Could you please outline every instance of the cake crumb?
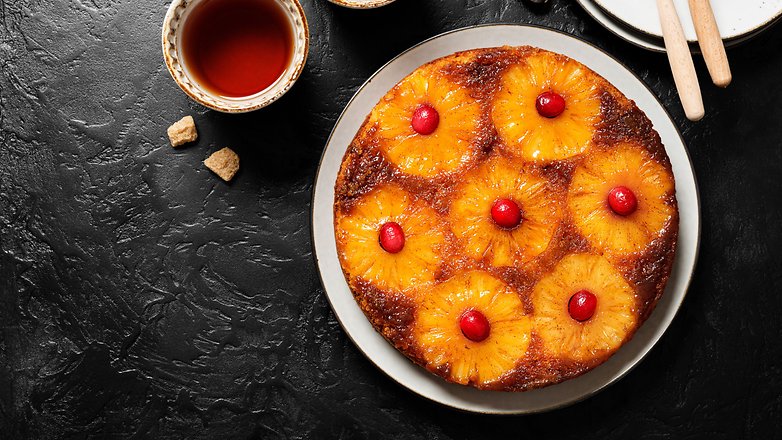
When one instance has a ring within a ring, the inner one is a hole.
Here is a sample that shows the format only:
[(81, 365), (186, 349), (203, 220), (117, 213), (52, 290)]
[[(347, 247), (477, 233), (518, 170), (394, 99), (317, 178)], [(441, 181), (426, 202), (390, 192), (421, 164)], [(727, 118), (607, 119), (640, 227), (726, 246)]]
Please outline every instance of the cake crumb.
[(171, 125), (167, 130), (168, 136), (172, 147), (178, 147), (184, 144), (192, 142), (196, 140), (198, 136), (193, 117), (188, 115)]
[(227, 147), (226, 147), (213, 153), (204, 161), (204, 165), (221, 178), (227, 182), (231, 180), (239, 169), (239, 156), (234, 151)]

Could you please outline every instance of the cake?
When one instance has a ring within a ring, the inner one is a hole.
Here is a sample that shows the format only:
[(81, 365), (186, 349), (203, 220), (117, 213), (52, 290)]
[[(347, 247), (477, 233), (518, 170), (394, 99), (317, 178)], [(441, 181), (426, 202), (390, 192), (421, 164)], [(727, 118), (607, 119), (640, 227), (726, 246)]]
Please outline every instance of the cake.
[(566, 381), (599, 366), (629, 341), (653, 310), (663, 293), (672, 268), (678, 233), (678, 213), (672, 169), (661, 140), (644, 113), (609, 82), (579, 62), (562, 55), (531, 47), (500, 47), (456, 53), (421, 66), (397, 84), (373, 108), (345, 153), (335, 187), (335, 234), (341, 266), (354, 298), (376, 330), (409, 359), (449, 382), (491, 390), (524, 391)]

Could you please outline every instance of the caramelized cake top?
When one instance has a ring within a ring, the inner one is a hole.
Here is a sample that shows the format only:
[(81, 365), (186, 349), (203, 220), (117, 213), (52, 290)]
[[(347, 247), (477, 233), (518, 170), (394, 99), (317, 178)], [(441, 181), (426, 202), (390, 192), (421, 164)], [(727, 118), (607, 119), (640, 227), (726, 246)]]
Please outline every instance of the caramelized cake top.
[(521, 391), (557, 383), (582, 374), (605, 361), (631, 338), (659, 301), (671, 271), (678, 232), (678, 213), (672, 170), (660, 138), (643, 112), (607, 81), (583, 65), (567, 57), (532, 47), (501, 47), (460, 52), (421, 66), (389, 91), (372, 110), (347, 150), (336, 184), (335, 231), (341, 266), (357, 301), (378, 332), (413, 361), (449, 381), (485, 389)]

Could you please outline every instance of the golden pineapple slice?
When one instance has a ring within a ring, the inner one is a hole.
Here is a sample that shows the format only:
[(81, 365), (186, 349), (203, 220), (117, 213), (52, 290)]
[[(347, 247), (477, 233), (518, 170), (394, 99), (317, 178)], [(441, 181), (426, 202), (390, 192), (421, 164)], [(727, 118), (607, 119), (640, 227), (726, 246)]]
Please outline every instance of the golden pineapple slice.
[[(636, 300), (633, 290), (618, 271), (603, 257), (589, 254), (570, 254), (563, 258), (552, 272), (539, 281), (533, 289), (534, 329), (543, 341), (545, 351), (550, 355), (582, 361), (588, 361), (613, 352), (627, 339), (630, 331), (635, 328), (636, 312)], [(581, 322), (570, 316), (568, 306), (571, 296), (584, 289), (597, 297), (596, 309), (590, 319)]]
[[(584, 152), (591, 144), (601, 113), (601, 102), (596, 75), (581, 64), (561, 55), (545, 52), (539, 52), (526, 57), (526, 63), (512, 66), (503, 75), (500, 89), (495, 96), (492, 112), (492, 119), (505, 147), (513, 154), (531, 161), (549, 161), (566, 159)], [(535, 107), (538, 96), (545, 92), (553, 92), (565, 99), (565, 111), (553, 118), (542, 116)]]
[[(452, 83), (432, 65), (418, 70), (391, 89), (371, 113), (369, 122), (377, 124), (377, 135), (380, 140), (379, 146), (386, 158), (405, 173), (430, 178), (442, 173), (454, 171), (469, 158), (471, 151), (471, 142), (475, 138), (480, 116), (480, 104), (471, 97), (467, 90)], [(416, 109), (427, 104), (435, 109), (439, 117), (439, 123), (433, 133), (426, 135), (417, 133), (413, 128), (411, 121)]]
[[(517, 362), (525, 356), (530, 340), (531, 322), (524, 312), (524, 307), (517, 293), (501, 281), (482, 271), (463, 272), (424, 293), (418, 309), (414, 329), (414, 335), (421, 348), (427, 368), (434, 371), (446, 365), (450, 380), (462, 384), (473, 383), (480, 387), (495, 381), (514, 368)], [(463, 332), (460, 323), (465, 312), (477, 312), (484, 316), (489, 326), (488, 336), (479, 342), (469, 339)]]
[[(676, 213), (676, 208), (671, 201), (674, 190), (674, 180), (671, 172), (652, 158), (643, 147), (623, 142), (608, 151), (596, 151), (575, 170), (568, 193), (568, 207), (576, 226), (592, 245), (602, 251), (623, 254), (641, 251), (664, 230), (665, 226)], [(631, 190), (637, 200), (637, 207), (630, 215), (619, 215), (610, 208), (607, 198), (612, 188), (625, 187)]]
[[(339, 225), (337, 239), (340, 244), (342, 265), (351, 278), (360, 277), (383, 289), (387, 288), (402, 291), (431, 282), (440, 263), (440, 251), (445, 241), (441, 220), (435, 211), (419, 200), (414, 199), (408, 192), (393, 184), (385, 184), (363, 196), (348, 214), (338, 218)], [(389, 222), (396, 222), (404, 233), (404, 245), (400, 252), (393, 253), (387, 252), (381, 245), (379, 239), (380, 227)]]
[[(496, 156), (465, 176), (463, 183), (457, 189), (455, 198), (450, 207), (449, 215), (451, 227), (456, 236), (462, 240), (466, 254), (477, 260), (483, 260), (494, 266), (512, 266), (527, 262), (546, 250), (562, 217), (560, 206), (565, 198), (530, 166), (525, 166), (501, 156)], [(491, 216), (492, 206), (499, 200), (512, 200), (521, 210), (521, 222), (517, 227), (510, 229), (499, 226)]]

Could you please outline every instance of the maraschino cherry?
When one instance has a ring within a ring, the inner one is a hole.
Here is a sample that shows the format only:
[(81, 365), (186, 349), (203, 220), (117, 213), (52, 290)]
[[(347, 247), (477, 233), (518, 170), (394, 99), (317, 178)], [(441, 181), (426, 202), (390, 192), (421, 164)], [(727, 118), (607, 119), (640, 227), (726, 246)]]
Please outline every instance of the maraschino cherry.
[(610, 190), (608, 197), (608, 203), (613, 212), (622, 216), (627, 216), (636, 211), (638, 204), (637, 198), (632, 190), (624, 186), (619, 186)]
[(435, 108), (428, 104), (421, 104), (414, 112), (411, 121), (412, 128), (419, 134), (424, 135), (430, 135), (436, 130), (439, 124), (439, 114)]
[(459, 322), (460, 328), (464, 336), (474, 342), (480, 342), (488, 338), (490, 331), (490, 324), (484, 314), (477, 310), (471, 309), (462, 314)]
[(494, 203), (491, 209), (491, 214), (492, 218), (497, 225), (504, 228), (511, 229), (517, 227), (520, 223), (522, 219), (521, 211), (518, 205), (513, 201), (509, 199), (500, 199)]
[(539, 114), (547, 118), (555, 118), (564, 112), (566, 106), (566, 102), (562, 96), (554, 92), (548, 91), (540, 94), (536, 100), (536, 108)]
[(381, 246), (386, 252), (394, 254), (398, 253), (404, 248), (405, 240), (404, 232), (399, 224), (395, 222), (387, 222), (380, 227), (379, 234), (379, 242)]
[(571, 297), (568, 303), (568, 311), (571, 317), (580, 322), (588, 321), (594, 314), (598, 300), (594, 294), (586, 290), (580, 290)]

